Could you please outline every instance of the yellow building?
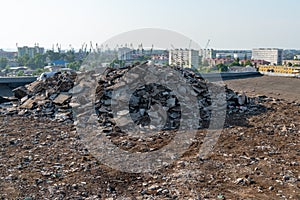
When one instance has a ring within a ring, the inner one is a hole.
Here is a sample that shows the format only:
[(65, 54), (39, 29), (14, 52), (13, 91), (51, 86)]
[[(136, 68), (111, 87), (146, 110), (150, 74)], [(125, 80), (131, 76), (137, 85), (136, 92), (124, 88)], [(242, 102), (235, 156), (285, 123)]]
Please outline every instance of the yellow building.
[(259, 66), (258, 71), (260, 72), (264, 72), (262, 73), (266, 72), (281, 74), (289, 74), (300, 75), (300, 67), (296, 67), (280, 66), (261, 66), (263, 65)]

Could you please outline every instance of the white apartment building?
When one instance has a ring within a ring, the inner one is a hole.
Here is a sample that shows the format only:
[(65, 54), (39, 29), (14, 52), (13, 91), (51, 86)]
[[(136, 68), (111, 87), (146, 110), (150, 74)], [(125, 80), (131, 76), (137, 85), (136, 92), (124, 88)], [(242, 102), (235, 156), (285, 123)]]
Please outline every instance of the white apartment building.
[(252, 49), (252, 60), (264, 60), (269, 62), (273, 65), (278, 65), (282, 64), (282, 57), (283, 51), (282, 49), (274, 48), (258, 48), (256, 49)]
[(169, 65), (178, 66), (185, 68), (198, 68), (199, 64), (199, 51), (190, 49), (175, 49), (169, 51)]

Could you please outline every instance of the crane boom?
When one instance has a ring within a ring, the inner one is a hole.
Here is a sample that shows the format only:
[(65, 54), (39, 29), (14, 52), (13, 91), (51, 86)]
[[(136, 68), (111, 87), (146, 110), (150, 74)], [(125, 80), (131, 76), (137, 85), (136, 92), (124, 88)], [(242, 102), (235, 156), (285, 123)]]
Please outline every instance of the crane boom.
[(209, 38), (205, 47), (206, 50), (210, 42), (210, 40)]

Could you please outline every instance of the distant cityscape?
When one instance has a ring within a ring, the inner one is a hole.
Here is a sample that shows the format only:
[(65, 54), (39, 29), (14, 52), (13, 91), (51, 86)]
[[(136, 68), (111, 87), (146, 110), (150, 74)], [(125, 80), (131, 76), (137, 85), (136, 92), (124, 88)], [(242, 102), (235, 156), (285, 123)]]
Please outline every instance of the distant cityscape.
[(194, 49), (177, 49), (175, 48), (162, 50), (152, 48), (144, 49), (141, 43), (137, 48), (123, 46), (113, 49), (105, 48), (95, 48), (86, 46), (76, 51), (71, 48), (67, 50), (62, 50), (58, 44), (56, 49), (45, 50), (45, 48), (36, 44), (31, 47), (25, 46), (17, 48), (17, 51), (6, 51), (0, 48), (0, 76), (28, 76), (37, 75), (47, 71), (61, 71), (78, 70), (86, 57), (91, 53), (96, 52), (110, 59), (103, 59), (103, 66), (119, 67), (133, 64), (135, 62), (149, 60), (158, 65), (163, 65), (178, 66), (186, 68), (191, 68), (198, 71), (205, 72), (210, 72), (219, 71), (226, 72), (236, 68), (249, 67), (257, 68), (260, 66), (268, 66), (272, 65), (277, 66), (300, 67), (300, 50), (294, 50), (275, 48), (255, 48), (251, 50), (226, 50), (208, 49), (210, 48), (196, 50)]

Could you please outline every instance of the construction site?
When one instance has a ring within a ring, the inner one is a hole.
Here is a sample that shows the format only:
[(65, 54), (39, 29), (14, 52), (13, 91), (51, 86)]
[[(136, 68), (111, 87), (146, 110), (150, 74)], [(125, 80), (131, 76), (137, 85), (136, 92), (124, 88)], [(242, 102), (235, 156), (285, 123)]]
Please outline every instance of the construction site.
[[(202, 157), (198, 155), (204, 142), (212, 116), (213, 98), (210, 92), (211, 88), (221, 88), (220, 83), (210, 82), (191, 70), (173, 67), (172, 69), (191, 85), (192, 91), (199, 105), (191, 105), (199, 114), (196, 131), (185, 152), (171, 162), (151, 171), (141, 172), (133, 168), (124, 171), (111, 166), (103, 159), (99, 159), (82, 141), (82, 135), (79, 131), (74, 116), (74, 86), (80, 85), (82, 79), (73, 73), (60, 73), (43, 80), (38, 80), (26, 85), (14, 89), (14, 96), (9, 98), (4, 97), (0, 98), (0, 181), (0, 199), (105, 199), (109, 200), (120, 199), (269, 199), (300, 199), (300, 87), (300, 78), (263, 76), (236, 78), (224, 81), (225, 114), (221, 134), (209, 153)], [(170, 143), (175, 138), (181, 124), (180, 118), (184, 116), (181, 110), (186, 105), (169, 90), (156, 84), (150, 84), (136, 90), (130, 98), (128, 111), (119, 114), (129, 113), (132, 121), (122, 120), (123, 124), (130, 128), (130, 123), (147, 127), (152, 120), (167, 121), (154, 134), (141, 137), (123, 131), (120, 124), (115, 123), (114, 108), (111, 91), (119, 89), (123, 90), (126, 75), (132, 70), (142, 70), (144, 74), (138, 74), (145, 80), (149, 74), (147, 64), (138, 64), (134, 66), (119, 68), (109, 68), (97, 78), (97, 82), (92, 88), (95, 92), (94, 112), (100, 132), (95, 137), (104, 137), (117, 148), (134, 153), (145, 154), (157, 151)], [(164, 107), (169, 107), (166, 115), (155, 114), (151, 110), (155, 102), (159, 102)], [(181, 96), (187, 96), (184, 90), (180, 90)], [(88, 77), (96, 77), (93, 73)]]

